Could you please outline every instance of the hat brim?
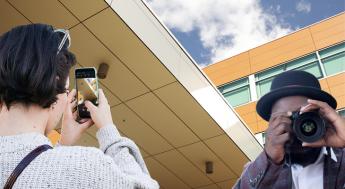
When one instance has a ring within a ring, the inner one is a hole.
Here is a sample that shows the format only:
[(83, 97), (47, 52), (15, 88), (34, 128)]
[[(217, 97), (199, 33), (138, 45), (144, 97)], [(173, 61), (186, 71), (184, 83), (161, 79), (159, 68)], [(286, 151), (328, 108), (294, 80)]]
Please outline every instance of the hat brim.
[(284, 87), (274, 90), (273, 90), (261, 97), (256, 106), (257, 113), (265, 120), (268, 121), (270, 118), (271, 110), (274, 103), (279, 99), (283, 97), (292, 96), (305, 96), (312, 99), (322, 101), (328, 103), (332, 108), (336, 109), (337, 103), (334, 97), (332, 96), (328, 93), (319, 89), (313, 87), (299, 86), (286, 86), (288, 87)]

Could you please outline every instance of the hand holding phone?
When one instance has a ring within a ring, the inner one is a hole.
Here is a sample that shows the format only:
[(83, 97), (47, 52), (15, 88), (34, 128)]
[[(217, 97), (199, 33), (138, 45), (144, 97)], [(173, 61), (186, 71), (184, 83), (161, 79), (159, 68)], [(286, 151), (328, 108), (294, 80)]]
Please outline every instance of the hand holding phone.
[(78, 121), (75, 120), (77, 116), (74, 111), (77, 104), (77, 100), (75, 98), (76, 94), (76, 90), (74, 88), (68, 95), (66, 108), (65, 109), (62, 120), (61, 131), (61, 137), (59, 143), (62, 145), (74, 145), (82, 135), (88, 128), (94, 124), (91, 118), (85, 118)]
[(108, 125), (113, 125), (113, 122), (110, 107), (106, 98), (104, 94), (102, 89), (100, 89), (99, 92), (99, 105), (97, 106), (95, 106), (92, 102), (88, 101), (85, 102), (85, 104), (90, 113), (91, 117), (97, 128), (101, 128)]
[(78, 119), (86, 118), (90, 118), (90, 113), (87, 109), (85, 105), (85, 101), (87, 100), (91, 102), (95, 105), (98, 105), (98, 81), (96, 71), (96, 69), (92, 67), (88, 68), (81, 68), (75, 69), (75, 73), (77, 96), (77, 101)]

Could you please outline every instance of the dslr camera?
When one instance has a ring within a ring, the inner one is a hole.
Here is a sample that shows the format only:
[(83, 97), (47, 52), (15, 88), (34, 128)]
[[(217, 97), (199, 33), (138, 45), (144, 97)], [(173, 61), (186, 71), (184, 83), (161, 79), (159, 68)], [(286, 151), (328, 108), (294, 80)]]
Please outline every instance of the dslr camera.
[(314, 142), (320, 139), (325, 135), (326, 129), (326, 121), (320, 116), (318, 112), (306, 112), (301, 114), (300, 111), (295, 111), (297, 112), (293, 112), (291, 117), (292, 121), (292, 127), (294, 135), (301, 141), (303, 142), (307, 142), (309, 143)]

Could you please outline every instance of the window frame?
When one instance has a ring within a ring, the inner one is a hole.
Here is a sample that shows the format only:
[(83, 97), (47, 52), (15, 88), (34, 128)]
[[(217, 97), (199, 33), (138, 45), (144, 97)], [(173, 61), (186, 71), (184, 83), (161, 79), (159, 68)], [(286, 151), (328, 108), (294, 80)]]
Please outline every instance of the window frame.
[[(345, 106), (344, 108), (338, 109), (337, 112), (339, 115), (345, 118)], [(341, 114), (341, 112), (344, 112), (344, 115)]]
[(322, 51), (326, 51), (327, 50), (335, 47), (339, 45), (340, 47), (340, 45), (344, 45), (345, 46), (345, 41), (341, 41), (343, 42), (340, 42), (331, 46), (329, 46), (327, 47), (316, 51), (318, 56), (319, 56), (319, 60), (321, 65), (324, 70), (324, 74), (323, 78), (331, 76), (344, 72), (345, 70), (340, 71), (332, 74), (327, 74), (326, 67), (325, 68), (325, 63), (323, 62), (324, 60), (334, 56), (336, 56), (342, 53), (345, 53), (345, 47), (344, 50), (342, 51), (340, 51), (334, 54), (331, 54), (323, 57), (322, 55)]
[[(258, 141), (263, 147), (265, 145), (267, 134), (266, 136), (266, 131), (261, 131), (263, 132), (255, 133), (254, 135), (256, 139), (257, 141), (258, 139)], [(260, 141), (259, 141), (258, 137), (261, 137), (261, 139), (259, 139), (263, 141)]]
[[(255, 87), (257, 95), (258, 98), (262, 97), (261, 93), (258, 89), (259, 85), (257, 84), (266, 80), (271, 79), (281, 73), (292, 70), (297, 70), (303, 67), (306, 67), (311, 65), (314, 64), (318, 67), (320, 74), (320, 76), (316, 78), (319, 79), (324, 78), (325, 76), (322, 70), (321, 66), (319, 62), (318, 56), (315, 51), (312, 53), (308, 54), (294, 59), (289, 61), (264, 70), (254, 74), (255, 76)], [(293, 68), (294, 69), (288, 69), (289, 64), (292, 63), (297, 60), (305, 58), (313, 55), (316, 57), (312, 61), (308, 61), (308, 62)], [(279, 72), (273, 75), (263, 79), (258, 79), (257, 81), (257, 75), (258, 75), (273, 69), (280, 68), (278, 67), (282, 67), (282, 72)]]
[[(345, 44), (345, 40), (341, 42), (327, 47), (302, 56), (296, 58), (288, 61), (271, 67), (241, 78), (240, 78), (217, 87), (219, 91), (225, 99), (225, 94), (247, 87), (249, 94), (249, 101), (234, 106), (229, 103), (232, 107), (236, 107), (244, 105), (252, 102), (257, 100), (262, 97), (261, 92), (258, 88), (260, 87), (259, 83), (272, 78), (279, 74), (289, 70), (299, 70), (300, 68), (309, 66), (314, 64), (318, 67), (320, 75), (317, 79), (319, 80), (325, 78), (341, 73), (345, 72), (345, 70), (333, 74), (327, 75), (323, 61), (323, 60), (328, 58), (345, 52), (345, 51), (341, 51), (324, 57), (322, 57), (320, 53), (324, 50), (329, 49), (338, 45)], [(288, 69), (288, 65), (293, 62), (297, 60), (305, 58), (312, 55), (316, 58), (308, 62), (298, 66), (292, 69)], [(282, 67), (282, 72), (273, 75), (263, 79), (257, 79), (257, 75), (261, 74), (270, 70), (278, 68), (278, 67)], [(226, 92), (222, 89), (224, 86), (232, 84), (237, 82), (241, 80), (246, 80), (246, 84), (242, 86), (234, 88)], [(252, 79), (249, 77), (253, 77)]]
[[(243, 105), (247, 103), (252, 102), (252, 98), (253, 100), (251, 93), (249, 77), (245, 77), (238, 79), (222, 85), (218, 87), (217, 87), (220, 92), (229, 104), (233, 107), (237, 107)], [(249, 100), (247, 102), (236, 105), (232, 105), (231, 102), (230, 102), (226, 99), (225, 95), (240, 89), (246, 88), (246, 87), (248, 88), (248, 92)], [(235, 87), (229, 91), (224, 92), (224, 90), (220, 88), (226, 87), (224, 86), (234, 84), (237, 82), (238, 82), (242, 80), (246, 80), (246, 83), (241, 86)]]

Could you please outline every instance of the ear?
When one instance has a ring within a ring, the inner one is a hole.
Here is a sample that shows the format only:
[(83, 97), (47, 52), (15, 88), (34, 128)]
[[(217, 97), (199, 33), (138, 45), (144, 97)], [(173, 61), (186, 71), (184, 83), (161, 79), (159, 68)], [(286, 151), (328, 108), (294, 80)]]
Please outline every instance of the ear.
[(8, 111), (8, 109), (6, 105), (3, 101), (0, 101), (0, 113), (1, 113), (3, 109), (7, 109)]
[(0, 111), (2, 109), (3, 105), (5, 105), (4, 101), (1, 100), (1, 97), (0, 99)]
[(50, 109), (53, 110), (54, 109), (56, 104), (57, 104), (57, 101), (55, 102), (50, 105)]

